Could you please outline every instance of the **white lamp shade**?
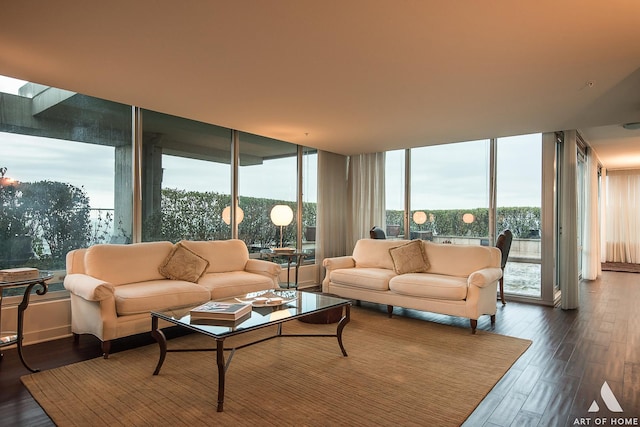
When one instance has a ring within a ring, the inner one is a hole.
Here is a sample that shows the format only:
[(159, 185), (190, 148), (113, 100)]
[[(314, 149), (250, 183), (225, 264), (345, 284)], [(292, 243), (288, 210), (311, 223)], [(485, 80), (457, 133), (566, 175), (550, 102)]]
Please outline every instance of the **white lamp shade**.
[(415, 223), (420, 225), (425, 223), (427, 219), (427, 216), (425, 212), (423, 211), (415, 211), (413, 215), (413, 220)]
[[(230, 210), (231, 212), (230, 206), (228, 206), (223, 209), (222, 214), (222, 218), (224, 222), (228, 225), (230, 224), (231, 220), (230, 216), (231, 214)], [(244, 213), (242, 209), (238, 206), (236, 213), (236, 221), (238, 224), (241, 223), (244, 217)]]
[(462, 218), (464, 223), (469, 224), (473, 222), (475, 218), (473, 214), (469, 213), (465, 213)]
[(277, 205), (272, 208), (270, 215), (272, 222), (277, 226), (287, 226), (292, 222), (293, 218), (293, 212), (290, 206), (284, 205)]

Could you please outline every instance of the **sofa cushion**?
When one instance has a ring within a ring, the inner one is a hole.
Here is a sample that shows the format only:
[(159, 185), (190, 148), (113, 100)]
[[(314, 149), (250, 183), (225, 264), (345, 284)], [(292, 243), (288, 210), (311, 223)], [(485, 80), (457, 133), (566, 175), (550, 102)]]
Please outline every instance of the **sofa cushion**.
[(184, 246), (178, 242), (173, 248), (163, 263), (159, 266), (159, 270), (162, 275), (167, 278), (177, 280), (183, 280), (196, 283), (209, 265), (208, 261)]
[(429, 263), (421, 240), (414, 240), (409, 243), (394, 248), (388, 249), (391, 256), (396, 274), (415, 273), (419, 273), (426, 272), (429, 268)]
[(133, 244), (99, 244), (88, 248), (85, 254), (85, 270), (86, 274), (116, 286), (124, 284), (164, 279), (158, 270), (158, 266), (164, 261), (174, 246), (171, 242), (146, 242)]
[(467, 277), (475, 271), (488, 267), (500, 267), (501, 258), (501, 254), (500, 250), (494, 247), (490, 247), (474, 245), (441, 244), (424, 241), (425, 248), (430, 264), (429, 273), (441, 274), (462, 277)]
[(330, 272), (330, 279), (332, 283), (339, 285), (346, 285), (359, 288), (386, 291), (389, 289), (389, 283), (390, 279), (396, 276), (392, 269), (376, 268), (348, 268), (346, 269), (338, 269)]
[(467, 282), (466, 278), (428, 273), (411, 273), (396, 276), (390, 280), (389, 287), (392, 292), (399, 294), (418, 297), (439, 299), (446, 300), (464, 300), (467, 296)]
[(241, 271), (245, 269), (246, 262), (249, 258), (248, 250), (245, 243), (241, 240), (235, 239), (229, 240), (205, 241), (192, 241), (184, 240), (180, 242), (182, 245), (201, 256), (209, 262), (206, 273), (213, 273), (237, 271)]
[(210, 300), (210, 292), (203, 287), (191, 282), (177, 280), (161, 279), (122, 285), (114, 288), (114, 294), (116, 307), (116, 311), (119, 316), (136, 314), (154, 311), (159, 311), (181, 307), (194, 306)]
[(233, 271), (235, 272), (215, 273), (205, 273), (197, 283), (209, 291), (212, 299), (216, 299), (242, 295), (251, 292), (255, 292), (261, 290), (274, 289), (274, 284), (273, 280), (266, 276), (260, 274), (243, 271)]
[(361, 268), (381, 268), (393, 270), (393, 262), (389, 250), (390, 249), (407, 243), (407, 240), (361, 239), (357, 241), (353, 251), (353, 257), (356, 267)]

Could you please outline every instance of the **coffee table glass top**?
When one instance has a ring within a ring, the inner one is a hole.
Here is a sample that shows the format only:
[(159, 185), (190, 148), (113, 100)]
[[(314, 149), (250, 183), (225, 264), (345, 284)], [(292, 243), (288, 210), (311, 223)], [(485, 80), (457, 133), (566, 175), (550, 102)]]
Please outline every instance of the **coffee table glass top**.
[[(254, 292), (229, 298), (220, 299), (215, 301), (234, 303), (259, 298), (252, 308), (251, 313), (236, 321), (192, 320), (189, 314), (192, 307), (183, 308), (157, 312), (153, 310), (152, 315), (169, 322), (214, 337), (223, 337), (253, 329), (258, 329), (266, 326), (278, 324), (314, 313), (351, 304), (350, 300), (316, 293), (293, 290), (275, 290)], [(283, 299), (284, 303), (280, 305), (269, 305), (260, 299), (262, 295), (273, 296), (274, 294)]]

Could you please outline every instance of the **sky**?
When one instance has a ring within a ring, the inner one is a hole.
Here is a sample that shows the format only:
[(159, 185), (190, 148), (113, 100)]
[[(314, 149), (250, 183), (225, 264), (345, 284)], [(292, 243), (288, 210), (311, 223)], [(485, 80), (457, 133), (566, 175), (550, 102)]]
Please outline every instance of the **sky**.
[[(410, 205), (412, 210), (421, 209), (462, 209), (488, 207), (489, 203), (488, 177), (489, 159), (489, 140), (484, 140), (424, 147), (411, 150), (411, 166), (412, 172), (410, 181), (411, 195)], [(514, 137), (498, 139), (497, 182), (497, 206), (541, 206), (541, 133)], [(400, 210), (404, 209), (404, 170), (401, 166), (404, 158), (404, 149), (387, 153), (386, 184), (386, 209)]]
[[(114, 179), (114, 147), (104, 146), (0, 132), (0, 167), (7, 167), (6, 176), (22, 182), (32, 182), (44, 180), (67, 182), (78, 187), (83, 187), (89, 196), (91, 208), (113, 209)], [(194, 191), (214, 191), (229, 194), (230, 184), (230, 166), (223, 164), (163, 155), (163, 188), (173, 188)], [(239, 189), (241, 196), (252, 197), (266, 197), (281, 200), (296, 201), (296, 176), (295, 157), (266, 162), (262, 165), (241, 167), (239, 174)], [(304, 188), (305, 200), (316, 201), (317, 197), (314, 185)], [(316, 176), (316, 166), (314, 162), (308, 162), (310, 176)]]
[[(0, 132), (0, 167), (7, 167), (6, 176), (25, 182), (48, 180), (68, 182), (87, 190), (92, 208), (113, 208), (114, 147), (110, 147)], [(467, 209), (488, 206), (488, 141), (476, 141), (412, 149), (411, 209)], [(498, 206), (540, 206), (541, 194), (541, 134), (498, 139)], [(295, 157), (266, 161), (263, 165), (241, 167), (239, 174), (239, 191), (241, 196), (260, 197), (294, 201), (296, 197)], [(216, 191), (229, 194), (230, 182), (229, 165), (164, 155), (163, 160), (163, 187), (202, 191)], [(386, 184), (386, 209), (403, 210), (404, 169), (402, 165), (404, 149), (387, 153)], [(15, 93), (25, 82), (0, 76), (0, 92)], [(305, 180), (304, 200), (313, 201), (318, 200), (314, 180)], [(316, 177), (317, 163), (312, 160), (306, 163), (310, 176)]]

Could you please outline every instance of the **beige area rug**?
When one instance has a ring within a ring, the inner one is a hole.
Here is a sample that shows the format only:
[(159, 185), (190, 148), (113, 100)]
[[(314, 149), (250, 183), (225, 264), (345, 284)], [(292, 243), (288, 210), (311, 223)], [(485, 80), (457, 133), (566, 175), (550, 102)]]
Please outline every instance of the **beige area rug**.
[[(342, 337), (349, 357), (342, 357), (336, 338), (285, 337), (268, 341), (236, 351), (227, 372), (224, 412), (216, 413), (217, 379), (215, 352), (168, 353), (160, 375), (152, 376), (159, 354), (158, 346), (154, 345), (112, 354), (108, 360), (99, 358), (22, 377), (22, 382), (58, 426), (202, 426), (206, 425), (311, 426), (426, 426), (459, 426), (529, 345), (530, 341), (479, 331), (475, 336), (467, 329), (396, 316), (390, 319), (385, 314), (355, 307)], [(314, 325), (293, 321), (283, 325), (285, 333), (334, 333), (335, 325)], [(168, 348), (208, 346), (214, 340), (195, 334), (169, 340)], [(272, 331), (260, 330), (253, 337)]]

